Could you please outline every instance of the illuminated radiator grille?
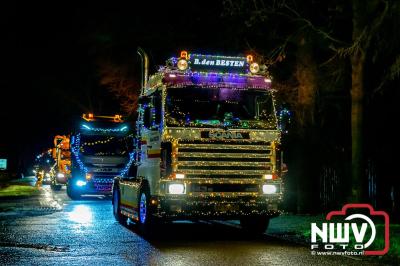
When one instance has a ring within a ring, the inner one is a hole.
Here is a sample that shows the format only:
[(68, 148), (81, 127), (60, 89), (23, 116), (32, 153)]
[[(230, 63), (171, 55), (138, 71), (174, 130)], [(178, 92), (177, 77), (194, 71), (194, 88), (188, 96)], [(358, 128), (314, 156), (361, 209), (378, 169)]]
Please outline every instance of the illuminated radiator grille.
[(113, 178), (96, 178), (96, 177), (92, 179), (93, 185), (94, 188), (98, 191), (110, 191), (112, 190)]
[(184, 142), (180, 141), (178, 145), (177, 161), (176, 168), (178, 172), (183, 173), (189, 178), (224, 178), (228, 177), (245, 178), (261, 178), (262, 175), (272, 170), (271, 158), (272, 154), (271, 142), (220, 142), (202, 142), (198, 141), (194, 142)]

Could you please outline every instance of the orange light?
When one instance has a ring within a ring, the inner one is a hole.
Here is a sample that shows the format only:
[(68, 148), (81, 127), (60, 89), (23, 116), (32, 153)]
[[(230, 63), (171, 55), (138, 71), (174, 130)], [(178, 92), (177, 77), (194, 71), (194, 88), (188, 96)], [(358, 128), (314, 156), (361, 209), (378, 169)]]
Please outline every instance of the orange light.
[(118, 122), (121, 121), (122, 121), (122, 116), (120, 115), (115, 115), (114, 117), (114, 121)]
[(246, 59), (248, 60), (246, 61), (250, 63), (253, 62), (253, 56), (251, 55), (247, 55)]
[(183, 58), (188, 59), (188, 52), (186, 51), (181, 51), (180, 56), (180, 58)]
[(94, 116), (93, 113), (89, 113), (88, 115), (89, 119), (93, 119)]
[(92, 175), (88, 173), (87, 172), (85, 177), (88, 182), (92, 177)]

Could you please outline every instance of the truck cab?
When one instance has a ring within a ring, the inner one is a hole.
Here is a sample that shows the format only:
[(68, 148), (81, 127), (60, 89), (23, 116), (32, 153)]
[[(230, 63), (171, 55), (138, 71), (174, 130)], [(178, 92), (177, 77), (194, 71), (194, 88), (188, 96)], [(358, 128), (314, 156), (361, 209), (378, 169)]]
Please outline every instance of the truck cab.
[(115, 178), (113, 186), (113, 206), (114, 214), (118, 221), (123, 222), (128, 218), (134, 221), (142, 228), (150, 228), (156, 221), (190, 219), (217, 220), (238, 219), (246, 230), (257, 232), (265, 232), (270, 218), (279, 215), (278, 207), (284, 192), (281, 169), (280, 132), (278, 127), (273, 94), (270, 78), (260, 73), (260, 66), (250, 57), (233, 57), (193, 54), (182, 52), (180, 57), (168, 60), (166, 65), (147, 80), (140, 96), (136, 126), (136, 166), (129, 176)]
[(95, 116), (92, 114), (84, 114), (80, 122), (70, 140), (71, 152), (71, 173), (68, 177), (67, 186), (67, 193), (70, 198), (77, 199), (85, 194), (96, 195), (111, 195), (113, 179), (116, 175), (125, 176), (134, 160), (133, 145), (133, 136), (128, 123), (125, 123), (119, 115), (113, 116)]

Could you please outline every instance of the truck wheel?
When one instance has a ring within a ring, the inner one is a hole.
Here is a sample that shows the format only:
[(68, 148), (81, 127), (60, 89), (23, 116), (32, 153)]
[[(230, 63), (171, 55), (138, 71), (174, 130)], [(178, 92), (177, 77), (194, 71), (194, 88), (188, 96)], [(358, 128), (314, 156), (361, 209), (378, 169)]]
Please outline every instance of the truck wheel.
[(153, 218), (151, 215), (151, 211), (149, 207), (149, 198), (150, 200), (149, 194), (146, 190), (142, 190), (139, 194), (139, 198), (138, 203), (139, 201), (138, 220), (138, 224), (137, 222), (140, 231), (144, 234), (149, 235), (147, 234), (151, 233), (151, 228), (153, 224)]
[(60, 191), (62, 186), (60, 185), (56, 185), (53, 184), (51, 185), (50, 186), (53, 191)]
[(261, 234), (265, 233), (268, 227), (270, 218), (268, 217), (248, 217), (240, 219), (240, 221), (241, 227), (247, 232), (253, 234)]
[(68, 184), (67, 187), (66, 192), (67, 190), (67, 195), (73, 200), (77, 200), (81, 198), (81, 194), (74, 189), (73, 188), (72, 186)]
[(121, 212), (120, 207), (120, 197), (119, 190), (115, 190), (112, 197), (113, 199), (112, 203), (113, 205), (113, 214), (116, 220), (121, 224), (126, 225), (127, 219)]

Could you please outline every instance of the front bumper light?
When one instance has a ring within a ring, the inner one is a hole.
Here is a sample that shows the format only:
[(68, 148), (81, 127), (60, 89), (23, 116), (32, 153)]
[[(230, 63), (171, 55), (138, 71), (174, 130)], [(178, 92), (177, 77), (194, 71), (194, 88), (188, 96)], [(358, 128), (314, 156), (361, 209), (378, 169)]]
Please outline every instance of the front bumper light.
[(185, 189), (185, 185), (183, 184), (169, 184), (168, 187), (168, 193), (171, 194), (184, 194), (186, 193)]
[(273, 175), (271, 174), (264, 174), (263, 177), (263, 179), (272, 180), (273, 179)]
[(184, 174), (176, 173), (175, 176), (176, 179), (184, 179), (185, 177), (185, 175)]
[(274, 185), (267, 185), (265, 184), (262, 186), (262, 190), (264, 194), (273, 194), (277, 192), (277, 187)]

